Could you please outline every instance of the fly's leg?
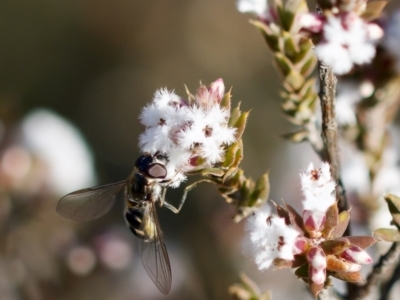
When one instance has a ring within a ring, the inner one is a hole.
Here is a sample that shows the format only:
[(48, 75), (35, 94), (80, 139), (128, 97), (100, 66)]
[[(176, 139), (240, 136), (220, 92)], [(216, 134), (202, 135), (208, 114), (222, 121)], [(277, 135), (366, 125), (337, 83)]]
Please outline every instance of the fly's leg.
[(214, 183), (214, 181), (207, 179), (204, 179), (197, 181), (190, 185), (186, 187), (185, 187), (183, 195), (180, 201), (179, 207), (177, 208), (171, 204), (166, 201), (163, 203), (165, 207), (169, 209), (174, 213), (176, 214), (180, 212), (181, 209), (185, 202), (188, 192), (194, 188), (200, 183), (205, 182)]

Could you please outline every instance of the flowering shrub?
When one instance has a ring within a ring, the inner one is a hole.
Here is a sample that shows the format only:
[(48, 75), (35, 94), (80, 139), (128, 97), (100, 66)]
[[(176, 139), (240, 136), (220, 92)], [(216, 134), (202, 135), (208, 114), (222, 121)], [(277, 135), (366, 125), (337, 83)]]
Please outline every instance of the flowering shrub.
[(295, 274), (309, 284), (311, 292), (316, 295), (326, 286), (330, 284), (329, 275), (350, 282), (358, 282), (362, 280), (361, 271), (361, 264), (372, 264), (372, 259), (363, 249), (373, 245), (375, 241), (374, 237), (362, 236), (350, 236), (342, 237), (348, 225), (350, 217), (350, 211), (338, 212), (337, 205), (334, 194), (336, 185), (331, 176), (328, 163), (323, 163), (319, 169), (314, 169), (312, 163), (305, 173), (301, 173), (301, 184), (304, 196), (303, 203), (303, 212), (301, 216), (288, 204), (286, 208), (276, 205), (277, 215), (272, 214), (270, 206), (266, 205), (247, 220), (246, 229), (248, 233), (248, 239), (245, 251), (253, 257), (260, 270), (266, 269), (273, 263), (279, 268), (297, 268)]

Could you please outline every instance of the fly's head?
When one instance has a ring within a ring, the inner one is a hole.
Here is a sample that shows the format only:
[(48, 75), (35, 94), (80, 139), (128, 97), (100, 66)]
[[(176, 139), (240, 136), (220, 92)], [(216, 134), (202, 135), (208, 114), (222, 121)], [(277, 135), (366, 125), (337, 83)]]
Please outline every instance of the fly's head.
[(147, 177), (153, 179), (157, 179), (162, 180), (166, 178), (167, 174), (167, 170), (165, 166), (167, 164), (168, 160), (166, 156), (161, 154), (157, 152), (154, 156), (147, 153), (144, 154), (137, 159), (135, 166), (139, 171), (139, 172), (143, 174)]

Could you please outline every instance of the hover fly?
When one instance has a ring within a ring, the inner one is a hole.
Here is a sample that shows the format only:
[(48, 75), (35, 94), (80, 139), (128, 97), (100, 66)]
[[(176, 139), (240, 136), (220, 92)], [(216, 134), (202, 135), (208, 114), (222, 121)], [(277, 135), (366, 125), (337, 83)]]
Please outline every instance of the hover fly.
[(166, 247), (163, 241), (156, 210), (156, 201), (160, 206), (164, 206), (177, 214), (184, 203), (182, 201), (178, 209), (166, 202), (165, 197), (166, 189), (173, 179), (165, 179), (167, 175), (167, 170), (165, 166), (168, 161), (167, 157), (158, 153), (151, 155), (146, 153), (138, 158), (133, 171), (127, 180), (122, 181), (115, 183), (76, 191), (69, 194), (60, 199), (56, 211), (62, 216), (72, 220), (81, 221), (87, 221), (100, 217), (109, 211), (113, 205), (115, 201), (117, 193), (123, 188), (125, 189), (124, 195), (126, 205), (124, 215), (127, 224), (129, 228), (139, 241), (139, 249), (143, 265), (147, 273), (154, 283), (163, 294), (168, 294), (171, 287), (171, 270), (170, 263)]

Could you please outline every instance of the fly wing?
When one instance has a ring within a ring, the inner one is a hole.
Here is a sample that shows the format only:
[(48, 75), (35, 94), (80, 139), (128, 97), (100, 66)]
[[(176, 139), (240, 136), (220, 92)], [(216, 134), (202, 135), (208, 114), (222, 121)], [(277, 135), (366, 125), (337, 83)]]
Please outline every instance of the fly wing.
[(165, 244), (164, 244), (155, 206), (153, 202), (148, 202), (148, 211), (144, 214), (144, 218), (142, 222), (142, 230), (146, 233), (147, 239), (138, 239), (142, 262), (147, 273), (154, 283), (162, 293), (166, 295), (170, 292), (172, 279), (170, 263), (169, 258)]
[(116, 183), (99, 186), (80, 190), (70, 193), (59, 200), (56, 210), (58, 214), (66, 218), (77, 221), (88, 221), (100, 217), (109, 211), (115, 202), (116, 195), (126, 183), (128, 181), (124, 180)]

